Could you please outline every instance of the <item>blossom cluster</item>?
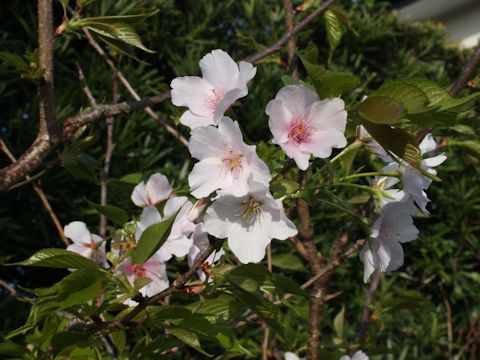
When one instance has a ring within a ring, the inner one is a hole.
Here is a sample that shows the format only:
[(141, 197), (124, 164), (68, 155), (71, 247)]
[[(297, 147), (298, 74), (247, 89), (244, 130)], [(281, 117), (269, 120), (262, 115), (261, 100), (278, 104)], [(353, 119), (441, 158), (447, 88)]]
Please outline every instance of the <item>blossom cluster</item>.
[[(224, 50), (214, 50), (199, 61), (202, 77), (192, 76), (178, 77), (171, 82), (172, 103), (177, 106), (188, 107), (179, 120), (192, 129), (188, 147), (192, 158), (197, 160), (188, 178), (191, 196), (198, 199), (194, 205), (187, 196), (176, 196), (167, 178), (160, 173), (154, 174), (147, 181), (138, 184), (131, 195), (132, 202), (142, 209), (139, 219), (127, 224), (110, 243), (111, 253), (105, 254), (105, 241), (97, 235), (90, 233), (84, 223), (74, 222), (65, 227), (65, 233), (74, 243), (67, 248), (108, 267), (107, 257), (115, 268), (114, 272), (120, 278), (125, 278), (134, 287), (146, 279), (140, 290), (143, 295), (151, 296), (170, 286), (165, 265), (173, 256), (180, 257), (187, 256), (189, 266), (193, 265), (209, 243), (209, 236), (227, 240), (228, 248), (240, 263), (260, 262), (265, 256), (266, 250), (272, 239), (284, 240), (297, 234), (296, 225), (286, 216), (281, 200), (273, 197), (269, 190), (272, 176), (267, 165), (256, 153), (256, 146), (245, 144), (239, 123), (224, 114), (239, 100), (248, 94), (248, 82), (254, 78), (257, 69), (251, 64), (242, 61), (237, 64)], [(311, 156), (322, 158), (329, 157), (333, 148), (341, 148), (347, 144), (344, 134), (347, 117), (344, 101), (339, 98), (320, 100), (315, 92), (304, 86), (284, 86), (266, 106), (266, 113), (269, 117), (268, 124), (273, 136), (273, 142), (279, 145), (288, 157), (294, 160), (301, 170), (308, 169)], [(134, 249), (146, 229), (175, 215), (170, 235), (157, 251), (144, 264), (137, 264), (129, 257), (129, 250)], [(212, 264), (224, 255), (224, 249), (212, 254), (205, 262)], [(205, 281), (206, 275), (199, 269), (199, 278)]]
[[(425, 191), (431, 186), (432, 181), (426, 174), (437, 175), (435, 168), (446, 160), (446, 156), (442, 154), (436, 156), (422, 158), (418, 169), (393, 154), (386, 152), (368, 133), (365, 128), (359, 127), (358, 137), (374, 154), (387, 163), (381, 171), (383, 173), (390, 172), (397, 173), (399, 176), (380, 176), (375, 179), (374, 187), (381, 191), (381, 195), (377, 200), (378, 217), (374, 223), (371, 235), (360, 253), (360, 258), (364, 265), (364, 281), (367, 282), (372, 273), (376, 270), (383, 272), (393, 272), (404, 264), (404, 253), (401, 244), (416, 239), (419, 233), (413, 222), (413, 217), (420, 211), (429, 216), (427, 205), (430, 201)], [(422, 157), (431, 153), (436, 150), (436, 143), (431, 134), (427, 134), (419, 146)], [(398, 185), (402, 185), (401, 189), (394, 187)]]

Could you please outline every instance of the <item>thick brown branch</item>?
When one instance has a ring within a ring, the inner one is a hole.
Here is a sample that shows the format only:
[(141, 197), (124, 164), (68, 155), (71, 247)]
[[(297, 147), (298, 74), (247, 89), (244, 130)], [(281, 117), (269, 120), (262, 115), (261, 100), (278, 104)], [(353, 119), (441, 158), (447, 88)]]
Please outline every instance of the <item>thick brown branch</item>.
[(252, 62), (252, 63), (260, 60), (268, 56), (281, 50), (284, 45), (294, 36), (300, 31), (308, 25), (312, 20), (318, 16), (330, 6), (335, 0), (328, 0), (323, 3), (316, 9), (295, 26), (292, 30), (283, 35), (279, 40), (269, 47), (255, 54), (249, 56), (244, 59), (244, 61)]
[(469, 60), (464, 66), (461, 71), (457, 79), (451, 89), (450, 92), (452, 96), (457, 96), (460, 92), (467, 84), (473, 71), (477, 65), (480, 61), (480, 41), (473, 54)]

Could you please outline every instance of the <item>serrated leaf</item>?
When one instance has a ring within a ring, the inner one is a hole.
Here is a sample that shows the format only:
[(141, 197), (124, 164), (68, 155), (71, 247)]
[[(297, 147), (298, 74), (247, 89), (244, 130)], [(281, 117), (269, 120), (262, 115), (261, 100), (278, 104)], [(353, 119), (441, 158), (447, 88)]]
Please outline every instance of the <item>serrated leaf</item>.
[(381, 96), (375, 96), (373, 97), (369, 97), (359, 104), (357, 107), (358, 112), (363, 118), (372, 123), (379, 124), (393, 124), (401, 121), (404, 110), (403, 104), (389, 97)]
[(335, 12), (328, 8), (323, 14), (323, 18), (325, 23), (327, 35), (327, 39), (329, 44), (329, 58), (331, 58), (333, 52), (339, 44), (342, 38), (342, 34), (341, 23)]
[(414, 85), (410, 84), (406, 84), (400, 81), (394, 81), (396, 80), (386, 82), (376, 91), (369, 97), (385, 96), (393, 99), (402, 104), (407, 114), (414, 114), (424, 112), (428, 110), (429, 99), (425, 93), (421, 89)]
[(133, 262), (138, 264), (142, 264), (150, 258), (163, 244), (166, 241), (178, 212), (171, 216), (167, 219), (160, 222), (152, 225), (147, 228), (142, 234), (137, 244), (137, 247), (132, 251), (131, 256)]
[(17, 263), (4, 264), (8, 266), (25, 266), (48, 267), (55, 268), (78, 269), (89, 268), (94, 269), (98, 269), (99, 267), (96, 263), (76, 253), (62, 249), (50, 248), (52, 249), (44, 249), (37, 252), (28, 259)]
[(402, 129), (396, 129), (384, 124), (376, 124), (366, 121), (362, 121), (363, 125), (376, 141), (386, 150), (390, 151), (416, 168), (419, 168), (422, 159), (420, 151), (416, 145), (412, 136)]
[(125, 210), (122, 209), (115, 206), (109, 205), (102, 205), (96, 204), (92, 202), (85, 198), (86, 202), (94, 209), (99, 213), (105, 215), (105, 217), (120, 226), (123, 226), (128, 220), (128, 215)]
[(141, 49), (145, 51), (151, 53), (155, 52), (145, 47), (141, 41), (140, 37), (134, 29), (133, 27), (128, 24), (120, 22), (103, 22), (95, 20), (86, 22), (84, 20), (85, 28), (86, 28), (102, 36), (116, 40), (122, 41), (128, 44)]

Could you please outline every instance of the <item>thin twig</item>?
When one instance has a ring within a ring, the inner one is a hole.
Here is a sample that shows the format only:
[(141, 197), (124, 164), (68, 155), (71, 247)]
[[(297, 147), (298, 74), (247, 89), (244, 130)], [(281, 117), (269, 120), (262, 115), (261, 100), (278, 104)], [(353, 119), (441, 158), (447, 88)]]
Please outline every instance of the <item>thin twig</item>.
[[(32, 185), (37, 195), (41, 201), (45, 209), (49, 215), (60, 237), (66, 246), (70, 245), (69, 244), (68, 239), (64, 236), (63, 228), (60, 223), (54, 211), (43, 190), (41, 185), (40, 180), (35, 181), (31, 177), (27, 175), (26, 179), (33, 182)], [(16, 158), (10, 150), (2, 138), (0, 138), (0, 149), (4, 152), (11, 162), (15, 162)]]
[(195, 274), (197, 270), (201, 268), (204, 263), (217, 247), (221, 245), (222, 240), (211, 237), (209, 237), (210, 243), (195, 263), (185, 273), (180, 276), (166, 289), (151, 297), (145, 297), (140, 295), (134, 299), (140, 303), (123, 317), (114, 321), (101, 321), (96, 323), (84, 324), (79, 324), (75, 326), (75, 330), (88, 331), (94, 332), (118, 329), (126, 326), (149, 305), (157, 304), (158, 303), (165, 298), (181, 290), (189, 279)]
[[(288, 67), (288, 71), (294, 79), (298, 79), (298, 73), (296, 53), (296, 37), (292, 36), (289, 40), (287, 44), (288, 58), (287, 63)], [(292, 0), (283, 0), (285, 16), (286, 26), (287, 31), (291, 32), (294, 26), (294, 21), (295, 11), (293, 7)]]
[[(0, 170), (0, 192), (8, 190), (14, 185), (21, 181), (28, 175), (40, 167), (47, 156), (61, 143), (70, 139), (78, 129), (87, 124), (101, 120), (105, 117), (129, 113), (133, 111), (151, 107), (171, 97), (170, 90), (161, 94), (140, 100), (131, 102), (124, 102), (117, 104), (98, 105), (96, 108), (86, 112), (79, 112), (76, 116), (69, 118), (64, 122), (62, 137), (58, 140), (55, 138), (45, 139), (39, 135), (34, 142), (15, 163)], [(261, 51), (246, 58), (245, 61), (254, 62), (281, 50), (291, 37), (295, 35), (304, 28), (334, 2), (330, 0), (322, 4), (322, 5), (306, 17), (289, 32), (268, 48)], [(123, 77), (118, 77), (121, 81)]]
[(88, 82), (84, 73), (79, 63), (77, 61), (76, 64), (78, 75), (81, 85), (82, 90), (86, 96), (89, 102), (92, 107), (96, 107), (97, 103), (95, 98), (92, 93), (88, 84)]
[[(102, 206), (107, 205), (107, 198), (108, 192), (107, 181), (109, 177), (111, 160), (114, 149), (116, 145), (113, 141), (113, 137), (114, 117), (109, 117), (106, 119), (107, 131), (107, 141), (105, 153), (104, 163), (101, 176), (100, 183), (100, 203)], [(112, 90), (113, 94), (113, 102), (117, 104), (120, 98), (118, 88), (118, 77), (116, 71), (113, 76)], [(107, 232), (107, 220), (105, 215), (101, 214), (100, 219), (99, 230), (100, 236), (105, 237)]]
[(375, 294), (378, 288), (382, 275), (381, 271), (377, 271), (374, 275), (369, 288), (366, 293), (366, 297), (365, 304), (363, 309), (362, 318), (359, 329), (357, 337), (359, 342), (362, 343), (365, 339), (370, 321), (370, 306), (372, 302), (374, 294)]
[[(88, 43), (93, 47), (106, 63), (112, 70), (125, 87), (131, 96), (137, 101), (141, 99), (139, 95), (126, 78), (120, 70), (119, 71), (112, 60), (111, 60), (103, 49), (94, 38), (91, 34), (88, 29), (84, 28), (83, 27), (83, 31), (87, 38)], [(143, 109), (158, 123), (162, 126), (172, 135), (182, 143), (183, 145), (188, 146), (188, 140), (176, 129), (162, 120), (149, 106)]]
[(273, 44), (267, 48), (243, 59), (245, 61), (253, 63), (260, 60), (281, 50), (284, 45), (294, 36), (300, 31), (304, 28), (314, 19), (318, 16), (330, 6), (335, 0), (328, 0), (323, 3), (316, 9), (295, 26), (292, 30), (283, 35), (280, 39)]
[(454, 84), (450, 90), (451, 96), (457, 96), (460, 92), (467, 84), (475, 68), (480, 61), (480, 42), (479, 42), (473, 54), (467, 63), (463, 67), (459, 75)]

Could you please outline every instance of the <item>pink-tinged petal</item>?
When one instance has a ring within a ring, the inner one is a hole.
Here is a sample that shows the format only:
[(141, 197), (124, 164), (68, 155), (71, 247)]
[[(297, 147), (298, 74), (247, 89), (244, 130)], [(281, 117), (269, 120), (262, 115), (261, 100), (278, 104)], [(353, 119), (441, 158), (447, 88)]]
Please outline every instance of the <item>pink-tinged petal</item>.
[(148, 206), (149, 205), (147, 188), (146, 189), (146, 185), (143, 181), (138, 184), (135, 187), (131, 195), (131, 199), (133, 203), (137, 206), (142, 207)]
[(369, 360), (369, 357), (362, 351), (358, 351), (353, 355), (352, 360)]
[(232, 184), (233, 178), (231, 173), (223, 169), (223, 164), (222, 160), (215, 158), (207, 158), (195, 164), (188, 178), (191, 191), (191, 194), (197, 198), (209, 196), (211, 193), (217, 189), (223, 189), (228, 187)]
[(203, 78), (217, 90), (222, 90), (222, 92), (226, 92), (236, 87), (239, 76), (239, 70), (238, 66), (232, 58), (224, 51), (220, 49), (216, 49), (204, 56), (199, 63)]
[(400, 243), (396, 241), (389, 240), (383, 239), (381, 248), (386, 249), (385, 253), (388, 252), (389, 260), (387, 267), (385, 268), (385, 272), (390, 272), (394, 271), (398, 269), (403, 265), (404, 261), (404, 254), (403, 249)]
[(192, 157), (201, 160), (209, 158), (222, 158), (229, 146), (228, 140), (220, 136), (219, 135), (219, 130), (212, 126), (207, 126), (198, 128), (192, 130), (189, 142), (189, 150)]
[(172, 103), (177, 106), (187, 106), (191, 112), (198, 116), (208, 116), (212, 114), (212, 112), (208, 105), (207, 100), (212, 93), (212, 86), (203, 79), (195, 76), (188, 76), (184, 77), (176, 77), (171, 83), (171, 95)]
[(91, 235), (85, 223), (79, 221), (75, 221), (70, 223), (64, 227), (64, 235), (75, 243), (82, 244), (90, 244)]
[(168, 218), (173, 215), (179, 210), (181, 209), (183, 205), (187, 203), (188, 199), (187, 197), (183, 196), (176, 196), (171, 198), (165, 203), (165, 205), (163, 211), (165, 219), (166, 218)]
[(225, 94), (221, 100), (216, 106), (214, 113), (213, 118), (216, 123), (218, 123), (223, 116), (226, 111), (234, 104), (236, 100), (240, 98), (242, 90), (240, 89), (232, 89)]
[(317, 94), (308, 88), (303, 86), (294, 85), (290, 85), (282, 88), (277, 94), (275, 98), (276, 100), (280, 100), (288, 110), (292, 116), (293, 119), (300, 118), (304, 118), (307, 114), (307, 110), (314, 102), (319, 100)]
[(269, 115), (269, 122), (268, 122), (270, 130), (273, 134), (274, 140), (277, 144), (281, 144), (288, 141), (288, 136), (290, 129), (290, 124), (293, 119), (292, 116), (288, 110), (284, 105), (282, 101), (275, 99), (277, 100), (271, 100), (267, 105), (266, 110), (266, 114)]
[(420, 149), (422, 155), (433, 151), (435, 150), (437, 145), (431, 133), (427, 134), (419, 145), (419, 149)]
[(200, 116), (195, 114), (189, 110), (184, 112), (180, 119), (180, 123), (193, 129), (210, 125), (216, 125), (216, 123), (213, 118), (213, 114), (211, 114), (207, 116)]
[(153, 256), (144, 264), (145, 274), (144, 276), (149, 278), (153, 280), (139, 291), (145, 296), (153, 296), (168, 288), (169, 284), (165, 265), (163, 262), (159, 261), (158, 257)]
[(293, 159), (301, 170), (305, 170), (307, 169), (309, 165), (310, 153), (304, 152), (302, 152), (299, 148), (299, 147), (294, 144), (288, 143), (281, 145), (282, 148), (287, 156)]
[(225, 139), (226, 142), (231, 149), (236, 152), (243, 151), (248, 148), (243, 140), (243, 136), (237, 121), (233, 121), (230, 117), (224, 116), (219, 122), (218, 128), (218, 132), (217, 136), (222, 139)]
[(300, 360), (300, 358), (295, 354), (291, 352), (285, 352), (284, 356), (284, 360)]
[(167, 177), (159, 173), (151, 175), (146, 184), (146, 188), (151, 205), (157, 204), (162, 201), (168, 198), (172, 192), (172, 188), (169, 183)]
[(242, 91), (240, 95), (240, 97), (245, 97), (248, 93), (248, 89), (247, 84), (256, 74), (257, 69), (250, 63), (242, 61), (241, 60), (238, 64), (239, 68), (239, 76), (238, 80), (237, 85), (238, 88), (242, 89)]
[(248, 161), (251, 165), (250, 167), (251, 175), (251, 181), (262, 184), (264, 187), (268, 188), (272, 177), (269, 170), (268, 166), (260, 159), (256, 153), (254, 145), (253, 147), (253, 151), (250, 153)]
[(313, 122), (318, 130), (336, 130), (343, 133), (345, 130), (347, 118), (347, 113), (345, 110), (345, 103), (340, 97), (318, 101), (312, 104), (308, 111), (307, 119)]
[(91, 242), (95, 243), (95, 244), (103, 241), (103, 239), (99, 236), (95, 234), (91, 234)]
[(259, 263), (265, 256), (266, 250), (266, 246), (271, 242), (271, 238), (268, 237), (268, 229), (264, 229), (263, 215), (259, 215), (261, 217), (257, 220), (247, 229), (238, 223), (233, 223), (228, 232), (228, 246), (241, 263)]
[(70, 244), (66, 249), (66, 250), (77, 253), (78, 254), (84, 257), (91, 259), (93, 254), (93, 249), (89, 247), (78, 243), (73, 243), (75, 244)]
[(422, 165), (424, 165), (430, 168), (433, 167), (439, 166), (441, 164), (447, 159), (447, 156), (443, 154), (440, 154), (440, 155), (433, 157), (424, 159), (422, 162)]
[(315, 157), (322, 158), (326, 158), (330, 156), (332, 152), (332, 148), (342, 148), (346, 146), (347, 142), (343, 132), (339, 132), (335, 130), (324, 130), (320, 131), (317, 131), (313, 134), (311, 142), (306, 142), (299, 145), (300, 150), (304, 152), (308, 152), (312, 153)]
[(145, 208), (144, 208), (140, 216), (140, 220), (137, 224), (135, 235), (136, 240), (138, 241), (143, 233), (148, 227), (161, 221), (162, 220), (160, 214), (156, 208), (154, 207), (147, 207)]
[(214, 201), (207, 210), (204, 221), (203, 229), (209, 234), (221, 239), (228, 237), (228, 231), (231, 226), (238, 218), (239, 206), (242, 201), (246, 200), (246, 197), (238, 198), (226, 195), (228, 196), (223, 196)]

